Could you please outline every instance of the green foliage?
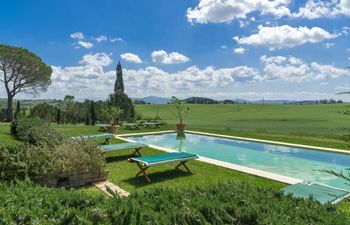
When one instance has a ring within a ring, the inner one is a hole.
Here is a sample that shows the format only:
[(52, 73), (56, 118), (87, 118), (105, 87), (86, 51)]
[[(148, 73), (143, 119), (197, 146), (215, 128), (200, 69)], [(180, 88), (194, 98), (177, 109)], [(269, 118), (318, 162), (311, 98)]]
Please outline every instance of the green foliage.
[(117, 107), (123, 110), (122, 118), (120, 119), (127, 120), (133, 120), (135, 117), (135, 109), (131, 99), (124, 93), (120, 91), (117, 92), (113, 94), (110, 94), (106, 102), (109, 105)]
[(183, 124), (183, 123), (187, 116), (190, 110), (185, 101), (182, 101), (177, 98), (173, 96), (170, 102), (172, 104), (175, 106), (175, 110), (174, 114), (178, 117), (179, 121), (179, 124)]
[(29, 144), (37, 145), (42, 144), (46, 144), (50, 146), (56, 145), (62, 142), (66, 138), (63, 134), (54, 130), (50, 128), (48, 123), (44, 121), (37, 119), (23, 119), (21, 120), (17, 120), (11, 123), (11, 133), (17, 137), (18, 139), (23, 141)]
[(40, 91), (46, 91), (47, 87), (52, 83), (50, 79), (52, 71), (51, 67), (47, 65), (37, 56), (33, 53), (24, 48), (20, 48), (6, 45), (0, 45), (0, 64), (2, 65), (0, 68), (0, 75), (2, 75), (0, 80), (4, 83), (6, 91), (7, 91), (8, 103), (7, 117), (9, 121), (13, 121), (13, 115), (12, 102), (15, 95), (20, 92), (29, 92), (34, 94)]
[(31, 109), (30, 116), (34, 118), (38, 118), (48, 122), (52, 122), (55, 121), (55, 117), (57, 112), (57, 108), (52, 105), (45, 102), (36, 105)]
[(113, 125), (118, 124), (119, 119), (123, 113), (123, 111), (117, 107), (111, 106), (106, 106), (102, 111), (102, 113), (101, 117), (102, 117), (105, 122), (106, 120), (109, 124)]
[(166, 188), (159, 188), (133, 194), (127, 198), (116, 198), (107, 199), (99, 196), (93, 197), (78, 192), (61, 189), (50, 189), (42, 187), (37, 187), (27, 182), (18, 182), (7, 185), (0, 183), (0, 223), (5, 224), (194, 224), (240, 224), (244, 225), (265, 224), (295, 224), (340, 225), (349, 224), (350, 220), (342, 213), (336, 211), (333, 205), (322, 205), (313, 200), (295, 199), (290, 196), (283, 196), (280, 192), (266, 188), (260, 188), (244, 184), (238, 185), (232, 182), (228, 182), (204, 187), (180, 189)]
[(37, 145), (25, 145), (0, 147), (0, 179), (3, 180), (10, 181), (16, 179), (22, 179), (29, 178), (34, 181), (36, 181), (45, 175), (52, 175), (58, 177), (63, 174), (97, 173), (105, 170), (105, 161), (98, 147), (88, 142), (80, 142), (70, 139), (66, 139), (63, 141), (55, 145), (47, 144), (48, 141), (39, 140)]

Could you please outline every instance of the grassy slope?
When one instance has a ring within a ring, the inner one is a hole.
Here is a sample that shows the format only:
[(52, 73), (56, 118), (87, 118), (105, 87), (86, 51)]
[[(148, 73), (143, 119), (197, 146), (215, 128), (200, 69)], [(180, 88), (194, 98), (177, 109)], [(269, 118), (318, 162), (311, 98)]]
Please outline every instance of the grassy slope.
[[(342, 114), (342, 111), (350, 109), (350, 105), (342, 104), (334, 105), (256, 105), (246, 104), (248, 105), (240, 105), (240, 110), (238, 111), (237, 105), (190, 105), (190, 112), (187, 119), (188, 129), (240, 136), (257, 138), (303, 144), (337, 148), (350, 149), (350, 143), (343, 140), (345, 136), (350, 134), (350, 116)], [(170, 105), (139, 105), (136, 110), (146, 117), (152, 117), (156, 116), (158, 111), (159, 116), (171, 125), (172, 129), (177, 121), (176, 117), (172, 114)]]

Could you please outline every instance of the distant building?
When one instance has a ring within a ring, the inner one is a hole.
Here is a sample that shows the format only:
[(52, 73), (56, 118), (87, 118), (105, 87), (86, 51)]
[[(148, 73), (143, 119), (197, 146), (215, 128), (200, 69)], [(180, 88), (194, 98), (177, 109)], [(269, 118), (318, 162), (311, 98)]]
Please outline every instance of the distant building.
[(117, 78), (115, 83), (114, 90), (115, 93), (120, 92), (124, 93), (124, 85), (123, 80), (122, 67), (120, 63), (119, 61), (116, 69), (116, 74)]

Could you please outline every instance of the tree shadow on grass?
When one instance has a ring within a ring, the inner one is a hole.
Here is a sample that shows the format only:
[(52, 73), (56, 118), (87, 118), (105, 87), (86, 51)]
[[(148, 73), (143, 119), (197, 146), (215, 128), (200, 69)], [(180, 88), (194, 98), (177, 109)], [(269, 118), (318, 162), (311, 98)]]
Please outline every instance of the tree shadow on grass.
[(180, 169), (172, 169), (164, 171), (151, 173), (152, 171), (146, 171), (150, 173), (147, 173), (151, 180), (151, 182), (148, 182), (142, 174), (136, 177), (134, 176), (131, 178), (124, 180), (123, 181), (137, 188), (159, 183), (173, 179), (190, 176), (194, 174), (190, 173), (189, 173)]

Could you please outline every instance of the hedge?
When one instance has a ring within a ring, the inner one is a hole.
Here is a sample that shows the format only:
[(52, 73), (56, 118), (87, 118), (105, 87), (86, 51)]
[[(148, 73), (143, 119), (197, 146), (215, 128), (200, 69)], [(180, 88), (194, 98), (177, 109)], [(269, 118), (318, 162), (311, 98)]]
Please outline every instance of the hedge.
[(39, 119), (20, 119), (22, 120), (17, 120), (11, 123), (11, 133), (19, 139), (29, 144), (36, 145), (44, 144), (49, 145), (52, 147), (59, 144), (63, 142), (63, 140), (68, 139), (63, 134), (55, 130), (50, 128), (49, 123), (46, 122)]
[(336, 211), (334, 205), (323, 205), (313, 200), (298, 199), (283, 195), (277, 190), (252, 186), (248, 184), (237, 184), (233, 182), (227, 182), (216, 185), (211, 185), (194, 188), (177, 189), (171, 188), (151, 188), (146, 191), (134, 193), (127, 198), (122, 199), (117, 197), (109, 199), (99, 196), (88, 196), (80, 192), (36, 187), (27, 182), (20, 182), (9, 185), (0, 184), (0, 223), (5, 224), (238, 224), (242, 225), (267, 224), (296, 224), (339, 225), (350, 224), (350, 220), (343, 213)]

